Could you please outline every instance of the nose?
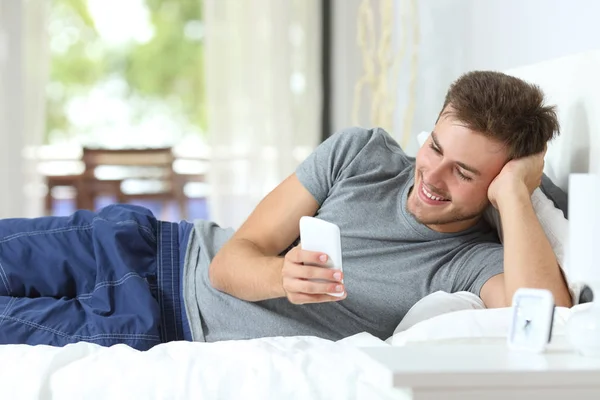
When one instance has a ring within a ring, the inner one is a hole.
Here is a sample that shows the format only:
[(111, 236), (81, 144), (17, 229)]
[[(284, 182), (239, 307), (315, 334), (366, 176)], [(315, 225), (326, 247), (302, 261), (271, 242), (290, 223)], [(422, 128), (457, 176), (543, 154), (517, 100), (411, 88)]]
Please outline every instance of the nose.
[(444, 185), (443, 184), (444, 179), (443, 179), (445, 171), (444, 166), (440, 163), (436, 165), (431, 165), (427, 172), (423, 174), (424, 180), (427, 184), (439, 190), (443, 189)]

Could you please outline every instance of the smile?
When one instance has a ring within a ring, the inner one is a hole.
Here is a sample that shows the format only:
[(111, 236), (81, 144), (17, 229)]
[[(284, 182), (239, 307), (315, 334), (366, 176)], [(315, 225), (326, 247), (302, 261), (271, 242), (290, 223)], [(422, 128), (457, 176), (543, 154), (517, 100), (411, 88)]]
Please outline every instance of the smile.
[(439, 196), (437, 196), (428, 191), (424, 184), (421, 181), (420, 187), (421, 197), (425, 196), (426, 200), (437, 202), (446, 202), (450, 200)]

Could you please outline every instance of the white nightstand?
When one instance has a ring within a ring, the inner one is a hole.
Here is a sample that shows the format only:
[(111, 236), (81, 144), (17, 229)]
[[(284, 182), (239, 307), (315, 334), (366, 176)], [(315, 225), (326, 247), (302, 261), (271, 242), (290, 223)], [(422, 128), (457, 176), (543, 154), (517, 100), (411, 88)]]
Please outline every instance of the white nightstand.
[(410, 389), (414, 400), (429, 400), (436, 399), (453, 400), (514, 399), (575, 400), (600, 399), (600, 358), (585, 357), (570, 351), (563, 338), (554, 339), (552, 344), (546, 353), (539, 354), (509, 351), (504, 340), (473, 340), (416, 344), (400, 347), (378, 347), (362, 349), (370, 356), (392, 371), (394, 388)]

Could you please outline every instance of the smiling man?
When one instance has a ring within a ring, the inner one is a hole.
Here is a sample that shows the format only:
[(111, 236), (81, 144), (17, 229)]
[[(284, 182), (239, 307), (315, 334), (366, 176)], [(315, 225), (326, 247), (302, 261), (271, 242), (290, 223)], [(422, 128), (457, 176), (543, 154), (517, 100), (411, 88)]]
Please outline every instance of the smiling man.
[[(365, 331), (386, 340), (411, 307), (422, 298), (438, 290), (449, 292), (469, 291), (481, 297), (487, 307), (505, 307), (520, 286), (551, 289), (558, 305), (570, 307), (571, 299), (553, 251), (534, 213), (530, 195), (541, 181), (546, 144), (559, 131), (555, 108), (545, 105), (541, 90), (516, 78), (494, 72), (470, 72), (451, 85), (433, 131), (414, 159), (408, 157), (390, 135), (381, 129), (354, 128), (337, 133), (320, 145), (288, 178), (264, 198), (237, 232), (206, 221), (172, 223), (157, 220), (147, 209), (119, 204), (96, 212), (79, 211), (68, 217), (2, 220), (0, 228), (0, 342), (60, 345), (84, 340), (104, 345), (123, 343), (142, 350), (172, 340), (212, 341), (278, 336), (312, 335), (335, 340)], [(327, 255), (305, 251), (298, 245), (300, 217), (312, 215), (340, 226), (344, 272), (304, 264), (326, 264)], [(504, 247), (481, 215), (491, 205), (499, 210), (504, 232)]]
[[(487, 307), (508, 307), (514, 293), (520, 287), (546, 288), (552, 291), (558, 305), (571, 306), (571, 299), (553, 251), (535, 214), (530, 196), (541, 181), (546, 144), (558, 133), (559, 127), (554, 107), (545, 105), (543, 93), (535, 86), (501, 73), (476, 71), (464, 75), (451, 85), (433, 131), (414, 159), (408, 156), (383, 129), (351, 129), (337, 133), (320, 146), (292, 175), (268, 196), (214, 258), (210, 267), (210, 285), (226, 294), (205, 290), (199, 295), (203, 318), (209, 328), (202, 333), (206, 339), (299, 332), (337, 338), (364, 331), (386, 339), (413, 304), (425, 296), (439, 290), (448, 292), (469, 291), (481, 297)], [(342, 233), (343, 277), (329, 270), (302, 265), (307, 262), (318, 263), (320, 255), (301, 250), (299, 246), (286, 251), (298, 236), (298, 219), (304, 215), (313, 215), (339, 225)], [(250, 315), (256, 313), (261, 324), (236, 333), (214, 312), (221, 298), (245, 299), (253, 306), (235, 306)], [(503, 226), (504, 246), (481, 215), (490, 204), (499, 210)], [(334, 289), (345, 294), (340, 298), (328, 296)], [(331, 283), (315, 283), (312, 278), (326, 279)], [(292, 303), (305, 305), (297, 307), (279, 299), (286, 297)]]

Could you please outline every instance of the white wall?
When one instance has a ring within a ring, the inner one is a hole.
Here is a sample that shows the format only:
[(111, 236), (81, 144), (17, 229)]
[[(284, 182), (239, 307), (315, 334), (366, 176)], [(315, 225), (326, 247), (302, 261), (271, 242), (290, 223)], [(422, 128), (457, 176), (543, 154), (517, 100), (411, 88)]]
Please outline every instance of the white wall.
[(2, 191), (0, 195), (0, 218), (39, 216), (43, 209), (43, 195), (40, 190), (41, 180), (33, 162), (22, 157), (25, 150), (41, 143), (44, 129), (44, 90), (49, 59), (47, 51), (46, 18), (50, 2), (37, 0), (0, 0), (0, 187)]
[[(485, 69), (504, 70), (570, 54), (600, 48), (600, 1), (591, 0), (419, 0), (420, 45), (418, 49), (419, 63), (416, 97), (416, 108), (411, 133), (432, 129), (448, 85), (462, 73), (474, 69)], [(395, 134), (400, 137), (404, 118), (404, 111), (408, 103), (408, 70), (405, 64), (401, 72)], [(401, 7), (397, 7), (397, 24), (395, 28), (396, 36), (400, 35), (403, 18)], [(406, 149), (410, 154), (417, 150), (414, 139)], [(409, 0), (396, 0), (397, 5)]]
[(592, 0), (499, 0), (477, 1), (471, 0), (471, 32), (469, 44), (468, 68), (495, 68), (503, 70), (592, 49), (600, 48), (600, 2)]
[[(332, 0), (332, 71), (331, 117), (332, 131), (337, 131), (352, 125), (352, 113), (354, 93), (354, 87), (362, 72), (362, 61), (357, 42), (357, 20), (358, 10), (361, 0)], [(367, 115), (367, 110), (361, 110), (361, 118)]]
[(23, 162), (20, 151), (24, 145), (23, 134), (25, 119), (24, 114), (23, 79), (22, 72), (24, 68), (23, 61), (23, 29), (21, 24), (23, 11), (22, 3), (18, 1), (1, 1), (0, 6), (0, 163), (0, 186), (2, 190), (0, 197), (0, 217), (24, 216), (22, 206), (25, 202), (25, 196), (22, 189), (25, 179)]

